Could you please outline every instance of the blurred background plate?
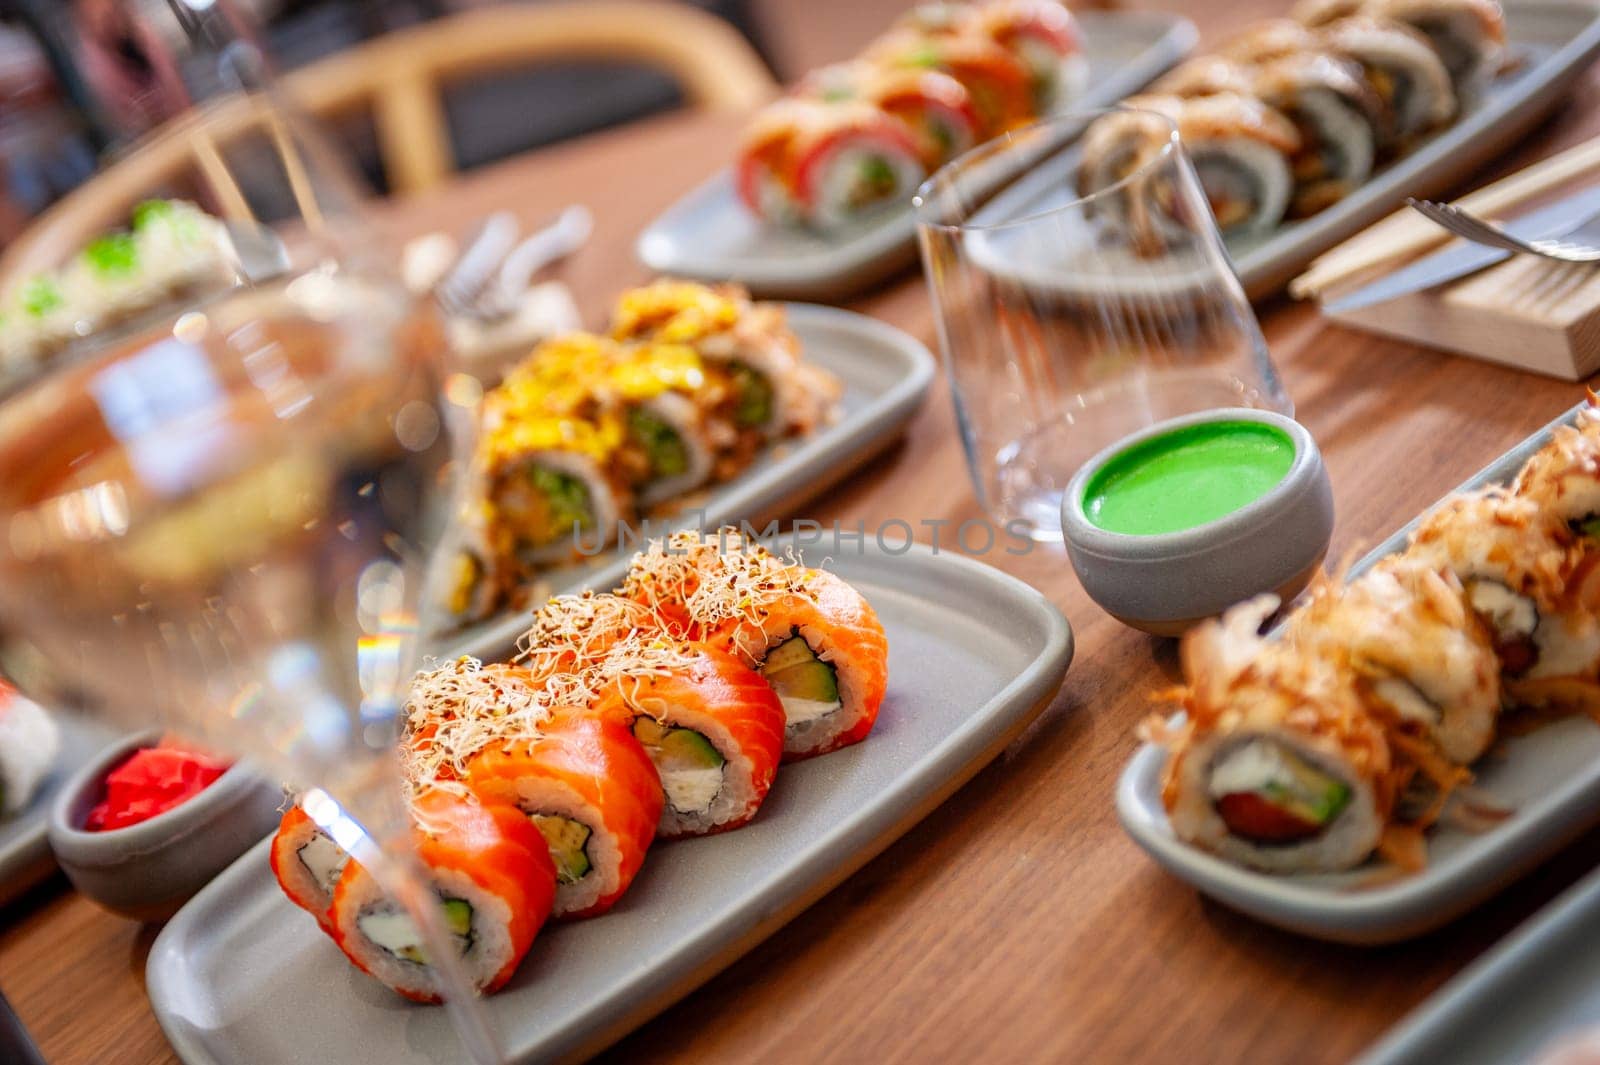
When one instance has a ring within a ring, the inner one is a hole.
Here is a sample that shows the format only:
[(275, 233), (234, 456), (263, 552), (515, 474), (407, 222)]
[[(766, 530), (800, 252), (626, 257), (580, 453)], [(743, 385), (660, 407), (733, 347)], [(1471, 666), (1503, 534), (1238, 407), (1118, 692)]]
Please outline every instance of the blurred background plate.
[[(1512, 0), (1504, 5), (1509, 49), (1518, 66), (1495, 81), (1485, 95), (1454, 124), (1432, 137), (1411, 153), (1381, 169), (1351, 195), (1311, 217), (1285, 224), (1267, 234), (1229, 240), (1228, 252), (1247, 291), (1254, 299), (1278, 291), (1310, 260), (1402, 204), (1407, 196), (1432, 197), (1447, 191), (1530, 130), (1568, 96), (1568, 90), (1600, 52), (1600, 6), (1581, 0)], [(1079, 154), (1075, 146), (1046, 162), (974, 214), (975, 223), (1036, 214), (1076, 198), (1075, 181)], [(1061, 279), (1064, 288), (1087, 283), (1087, 279)]]
[(51, 775), (26, 809), (11, 817), (0, 819), (0, 905), (4, 905), (47, 877), (57, 868), (46, 838), (49, 811), (58, 791), (73, 774), (117, 738), (117, 733), (101, 723), (84, 720), (64, 712), (51, 712), (61, 732), (61, 750)]
[[(771, 226), (752, 216), (735, 195), (732, 168), (725, 168), (672, 207), (646, 229), (636, 245), (640, 259), (653, 270), (704, 280), (737, 280), (759, 296), (830, 300), (842, 299), (910, 264), (915, 258), (915, 223), (909, 206), (889, 208), (851, 228), (847, 234), (821, 234), (808, 229)], [(1161, 12), (1077, 12), (1090, 65), (1089, 89), (1059, 110), (1070, 111), (1104, 108), (1137, 91), (1190, 52), (1198, 35), (1193, 23)]]

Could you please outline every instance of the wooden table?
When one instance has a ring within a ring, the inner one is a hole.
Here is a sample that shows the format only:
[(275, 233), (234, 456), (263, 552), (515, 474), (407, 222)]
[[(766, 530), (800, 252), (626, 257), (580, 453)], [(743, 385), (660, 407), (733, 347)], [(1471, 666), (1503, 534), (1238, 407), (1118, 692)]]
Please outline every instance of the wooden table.
[[(708, 984), (613, 1049), (614, 1060), (905, 1060), (1230, 1062), (1339, 1061), (1362, 1049), (1430, 992), (1593, 864), (1598, 832), (1467, 918), (1422, 940), (1383, 949), (1336, 948), (1278, 932), (1215, 905), (1159, 870), (1118, 828), (1112, 805), (1114, 780), (1135, 747), (1134, 726), (1149, 710), (1148, 693), (1175, 677), (1174, 646), (1122, 627), (1085, 600), (1059, 548), (998, 559), (999, 565), (1043, 590), (1072, 620), (1078, 653), (1060, 696), (1023, 737), (949, 801), (849, 881)], [(1577, 388), (1325, 325), (1311, 308), (1276, 302), (1259, 307), (1264, 330), (1299, 414), (1321, 444), (1334, 482), (1339, 518), (1332, 556), (1375, 542), (1578, 398)], [(463, 227), (492, 207), (511, 206), (531, 222), (574, 200), (590, 204), (599, 220), (594, 241), (565, 270), (586, 315), (597, 321), (618, 288), (646, 277), (630, 252), (634, 236), (654, 215), (728, 157), (738, 123), (685, 114), (591, 138), (473, 175), (441, 194), (384, 212), (395, 233)], [(0, 914), (0, 985), (52, 1062), (167, 1061), (171, 1057), (143, 994), (143, 963), (155, 930), (117, 920), (55, 885)], [(942, 382), (901, 445), (797, 516), (825, 522), (978, 518)], [(1600, 73), (1591, 74), (1568, 107), (1502, 164), (1510, 170), (1600, 131)], [(852, 304), (934, 344), (933, 324), (921, 277), (909, 274)], [(1218, 33), (1262, 11), (1262, 5), (1202, 0), (1202, 21), (1215, 10)], [(869, 24), (854, 5), (832, 0), (845, 35)]]

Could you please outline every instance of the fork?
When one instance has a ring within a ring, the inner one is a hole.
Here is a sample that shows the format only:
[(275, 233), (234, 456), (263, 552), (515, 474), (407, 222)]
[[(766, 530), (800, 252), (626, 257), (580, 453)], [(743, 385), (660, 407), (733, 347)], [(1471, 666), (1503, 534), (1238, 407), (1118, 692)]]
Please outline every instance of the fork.
[(1520, 253), (1527, 253), (1566, 263), (1600, 263), (1600, 247), (1572, 239), (1546, 239), (1526, 241), (1511, 235), (1494, 225), (1452, 204), (1408, 198), (1407, 204), (1427, 218), (1451, 232), (1472, 242)]

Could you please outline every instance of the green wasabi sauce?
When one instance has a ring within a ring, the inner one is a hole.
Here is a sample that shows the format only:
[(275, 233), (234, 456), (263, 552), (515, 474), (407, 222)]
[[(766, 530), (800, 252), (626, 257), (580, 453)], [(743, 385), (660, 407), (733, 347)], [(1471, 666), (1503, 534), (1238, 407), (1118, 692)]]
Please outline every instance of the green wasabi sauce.
[(1269, 492), (1284, 479), (1296, 455), (1292, 439), (1276, 427), (1252, 421), (1218, 421), (1192, 425), (1146, 440), (1113, 456), (1088, 480), (1082, 507), (1091, 524), (1107, 531), (1132, 535), (1154, 535), (1181, 531), (1202, 525), (1232, 513)]

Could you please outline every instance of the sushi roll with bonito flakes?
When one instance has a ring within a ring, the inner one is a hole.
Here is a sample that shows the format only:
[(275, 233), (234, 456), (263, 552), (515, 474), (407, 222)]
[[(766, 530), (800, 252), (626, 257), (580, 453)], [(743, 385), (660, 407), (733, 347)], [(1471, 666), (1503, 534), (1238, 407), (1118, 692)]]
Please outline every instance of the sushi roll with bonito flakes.
[(1566, 587), (1578, 549), (1569, 529), (1533, 500), (1495, 488), (1456, 496), (1424, 518), (1412, 535), (1406, 556), (1449, 568), (1464, 585), (1470, 604), (1490, 629), (1505, 681), (1514, 698), (1523, 681), (1576, 677), (1593, 678), (1600, 670), (1600, 617), (1573, 599)]
[(620, 719), (640, 743), (658, 771), (665, 800), (657, 833), (664, 837), (708, 834), (737, 828), (755, 816), (772, 785), (785, 743), (785, 708), (770, 684), (727, 650), (674, 638), (665, 620), (644, 604), (621, 596), (591, 593), (554, 597), (541, 606), (521, 642), (517, 665), (537, 679), (573, 673), (584, 678), (586, 704), (593, 713)]
[(930, 172), (974, 146), (980, 140), (981, 124), (970, 93), (960, 82), (941, 71), (915, 68), (889, 69), (860, 61), (829, 66), (812, 73), (796, 90), (798, 96), (828, 103), (863, 100), (902, 122), (919, 144), (924, 168)]
[(1413, 559), (1389, 558), (1344, 586), (1327, 579), (1315, 586), (1309, 600), (1289, 618), (1285, 639), (1302, 648), (1326, 647), (1346, 657), (1366, 707), (1397, 729), (1412, 731), (1429, 741), (1448, 761), (1465, 767), (1483, 755), (1494, 737), (1502, 702), (1499, 665), (1490, 631), (1474, 611), (1463, 587), (1450, 570)]
[[(416, 800), (415, 848), (430, 886), (441, 902), (441, 917), (468, 979), (476, 990), (489, 994), (510, 980), (551, 911), (556, 889), (556, 873), (543, 837), (527, 817), (508, 805), (484, 805), (471, 797), (434, 791)], [(337, 881), (328, 918), (335, 942), (355, 965), (408, 999), (439, 1002), (443, 989), (416, 923), (365, 868), (351, 860)]]
[(1287, 642), (1268, 644), (1257, 635), (1258, 626), (1278, 605), (1271, 596), (1243, 604), (1189, 632), (1181, 647), (1186, 686), (1178, 693), (1186, 718), (1180, 725), (1154, 720), (1145, 725), (1145, 736), (1168, 750), (1162, 798), (1177, 836), (1245, 866), (1278, 873), (1338, 871), (1363, 863), (1378, 847), (1395, 804), (1396, 786), (1389, 744), (1382, 727), (1367, 713), (1352, 682), (1331, 657), (1300, 653)]

